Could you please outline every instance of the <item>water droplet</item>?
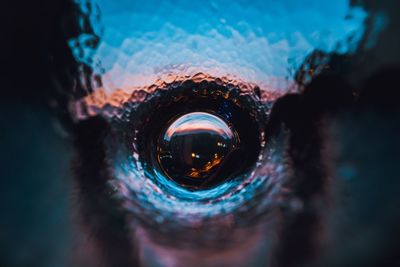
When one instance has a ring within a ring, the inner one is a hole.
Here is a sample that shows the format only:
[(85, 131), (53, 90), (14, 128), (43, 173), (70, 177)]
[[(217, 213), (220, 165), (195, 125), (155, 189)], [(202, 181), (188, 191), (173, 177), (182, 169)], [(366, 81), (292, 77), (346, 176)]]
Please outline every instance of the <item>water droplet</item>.
[(157, 150), (157, 158), (163, 170), (168, 177), (185, 182), (185, 179), (192, 180), (204, 180), (211, 177), (220, 169), (224, 161), (239, 145), (239, 139), (237, 133), (221, 118), (215, 115), (204, 112), (193, 112), (181, 116), (175, 120), (161, 133)]

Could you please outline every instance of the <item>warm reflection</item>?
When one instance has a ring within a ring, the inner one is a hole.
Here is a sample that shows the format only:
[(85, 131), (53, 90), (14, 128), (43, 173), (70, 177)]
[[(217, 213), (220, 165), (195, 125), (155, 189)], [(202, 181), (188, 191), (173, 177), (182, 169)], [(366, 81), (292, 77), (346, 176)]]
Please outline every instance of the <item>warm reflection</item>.
[[(71, 103), (70, 107), (74, 120), (78, 121), (87, 119), (94, 116), (100, 115), (111, 118), (119, 115), (124, 109), (124, 105), (128, 103), (140, 103), (145, 102), (146, 98), (159, 92), (176, 88), (189, 81), (195, 84), (208, 83), (214, 83), (217, 85), (222, 85), (228, 88), (239, 88), (242, 94), (253, 94), (257, 92), (260, 101), (264, 103), (271, 103), (286, 93), (293, 92), (297, 89), (293, 83), (284, 90), (272, 86), (267, 83), (260, 81), (256, 83), (250, 82), (246, 82), (242, 79), (228, 74), (222, 74), (223, 70), (204, 72), (195, 69), (190, 72), (184, 72), (178, 75), (171, 73), (159, 77), (148, 84), (143, 86), (128, 86), (121, 88), (113, 88), (109, 89), (102, 87), (95, 88), (95, 90), (86, 96)], [(232, 98), (227, 91), (223, 98)], [(278, 83), (277, 77), (274, 81)]]
[(184, 177), (198, 179), (203, 179), (211, 177), (218, 170), (225, 158), (237, 148), (239, 141), (238, 137), (234, 130), (229, 127), (227, 123), (217, 116), (204, 112), (193, 112), (184, 115), (173, 121), (161, 135), (158, 146), (158, 160), (166, 175), (173, 179), (179, 177)]

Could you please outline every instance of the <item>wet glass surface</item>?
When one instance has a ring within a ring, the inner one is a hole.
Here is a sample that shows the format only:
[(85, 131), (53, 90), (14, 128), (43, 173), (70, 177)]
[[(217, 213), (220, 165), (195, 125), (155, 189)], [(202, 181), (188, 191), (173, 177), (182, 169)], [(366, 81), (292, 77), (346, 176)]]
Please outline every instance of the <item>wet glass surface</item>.
[[(19, 133), (5, 133), (6, 150), (17, 151), (2, 158), (11, 168), (20, 170), (6, 179), (3, 211), (19, 207), (21, 211), (6, 217), (12, 226), (0, 238), (14, 241), (6, 249), (6, 265), (13, 260), (21, 265), (30, 261), (39, 266), (74, 266), (179, 266), (317, 266), (364, 266), (368, 263), (378, 266), (396, 265), (398, 258), (397, 226), (400, 221), (396, 211), (398, 180), (398, 108), (396, 95), (400, 74), (398, 5), (393, 1), (346, 0), (218, 1), (53, 0), (44, 5), (29, 3), (11, 8), (12, 25), (3, 36), (13, 32), (16, 41), (2, 41), (6, 68), (14, 73), (3, 76), (6, 99), (3, 115), (7, 117), (3, 124)], [(22, 135), (32, 133), (26, 145), (21, 141)], [(72, 182), (56, 193), (64, 183), (64, 175)], [(54, 123), (51, 111), (61, 124)], [(7, 205), (9, 199), (19, 205)]]
[[(257, 1), (249, 4), (243, 1), (204, 1), (200, 2), (152, 1), (147, 2), (125, 1), (100, 1), (92, 3), (99, 9), (87, 9), (86, 1), (80, 3), (93, 19), (94, 35), (82, 35), (68, 42), (76, 58), (91, 67), (90, 94), (76, 102), (74, 112), (77, 119), (81, 121), (100, 114), (113, 125), (142, 125), (135, 122), (144, 120), (154, 128), (168, 129), (154, 134), (160, 136), (157, 154), (159, 169), (141, 154), (148, 149), (141, 126), (128, 127), (134, 134), (124, 139), (125, 126), (113, 133), (121, 138), (110, 138), (108, 160), (114, 178), (111, 183), (116, 196), (121, 199), (125, 209), (134, 215), (143, 229), (137, 238), (143, 241), (143, 248), (153, 255), (169, 254), (173, 263), (164, 266), (183, 266), (199, 256), (203, 250), (210, 254), (219, 246), (224, 251), (244, 250), (235, 256), (248, 255), (236, 263), (246, 267), (261, 250), (277, 241), (266, 233), (274, 228), (255, 231), (261, 224), (273, 225), (279, 221), (278, 217), (267, 220), (261, 219), (283, 205), (294, 212), (303, 205), (302, 199), (282, 193), (288, 178), (284, 151), (279, 148), (279, 143), (266, 142), (269, 132), (260, 131), (259, 151), (249, 165), (251, 169), (227, 180), (220, 178), (218, 185), (201, 191), (186, 190), (184, 179), (204, 179), (217, 168), (239, 141), (230, 128), (217, 118), (199, 119), (198, 125), (212, 124), (223, 132), (216, 135), (190, 137), (179, 132), (188, 123), (185, 119), (196, 115), (197, 108), (185, 107), (186, 115), (169, 124), (164, 121), (160, 127), (154, 123), (153, 115), (139, 115), (169, 112), (176, 118), (180, 111), (172, 104), (187, 97), (184, 92), (191, 90), (196, 97), (202, 95), (202, 90), (213, 91), (213, 87), (195, 90), (184, 84), (193, 83), (201, 87), (202, 83), (217, 84), (225, 88), (231, 94), (230, 87), (237, 87), (235, 104), (248, 94), (255, 100), (249, 104), (246, 113), (262, 112), (268, 117), (272, 105), (279, 96), (302, 89), (298, 77), (302, 67), (305, 73), (304, 81), (322, 71), (326, 63), (324, 57), (308, 66), (303, 63), (314, 52), (346, 54), (354, 53), (365, 32), (364, 23), (368, 13), (360, 7), (349, 5), (348, 1), (310, 1), (300, 4), (295, 1)], [(245, 249), (240, 243), (241, 230), (251, 236), (266, 236), (263, 240), (250, 241), (252, 249)], [(187, 244), (194, 248), (185, 250), (186, 257), (173, 250), (181, 247)], [(265, 118), (256, 117), (255, 123), (261, 130), (265, 125)], [(221, 151), (212, 145), (213, 141), (229, 147)], [(248, 154), (243, 153), (238, 159), (246, 160)], [(241, 119), (243, 128), (250, 127)], [(146, 255), (142, 260), (152, 262)], [(97, 14), (101, 14), (99, 21), (95, 20)], [(140, 108), (152, 102), (149, 108)], [(217, 112), (212, 105), (209, 110)], [(262, 256), (260, 262), (268, 261)], [(204, 92), (205, 99), (210, 96)]]

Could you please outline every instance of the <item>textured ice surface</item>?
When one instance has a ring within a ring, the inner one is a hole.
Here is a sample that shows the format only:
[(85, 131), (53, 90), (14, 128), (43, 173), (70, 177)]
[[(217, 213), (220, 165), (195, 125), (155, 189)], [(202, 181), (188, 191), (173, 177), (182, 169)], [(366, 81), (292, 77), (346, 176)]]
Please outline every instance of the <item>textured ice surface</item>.
[[(95, 28), (100, 37), (100, 42), (96, 50), (81, 44), (90, 40), (90, 36), (84, 35), (70, 42), (78, 59), (89, 63), (97, 74), (102, 74), (104, 89), (108, 92), (128, 86), (146, 86), (165, 73), (193, 74), (199, 72), (204, 72), (214, 76), (233, 75), (250, 82), (266, 83), (276, 89), (285, 89), (293, 74), (303, 61), (313, 50), (318, 49), (328, 52), (335, 51), (343, 53), (353, 50), (363, 33), (363, 24), (366, 14), (362, 9), (350, 7), (347, 0), (314, 0), (298, 1), (294, 0), (274, 1), (270, 0), (250, 1), (148, 1), (122, 0), (116, 1), (99, 0), (93, 1), (100, 9), (101, 19), (100, 23), (93, 19)], [(95, 18), (96, 11), (90, 15)], [(354, 37), (350, 43), (349, 37)]]

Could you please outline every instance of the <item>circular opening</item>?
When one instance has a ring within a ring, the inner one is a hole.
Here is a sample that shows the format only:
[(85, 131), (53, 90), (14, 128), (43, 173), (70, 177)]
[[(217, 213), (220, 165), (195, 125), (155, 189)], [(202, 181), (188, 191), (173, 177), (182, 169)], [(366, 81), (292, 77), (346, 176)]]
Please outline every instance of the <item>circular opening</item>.
[(244, 174), (254, 167), (261, 152), (265, 118), (265, 110), (251, 94), (242, 95), (239, 88), (227, 87), (210, 82), (197, 84), (189, 82), (166, 90), (160, 90), (135, 111), (135, 116), (139, 117), (133, 125), (133, 129), (138, 129), (133, 137), (136, 141), (139, 154), (139, 159), (147, 175), (166, 191), (170, 189), (169, 181), (189, 191), (202, 190), (207, 190), (219, 185), (225, 181), (242, 178)]

